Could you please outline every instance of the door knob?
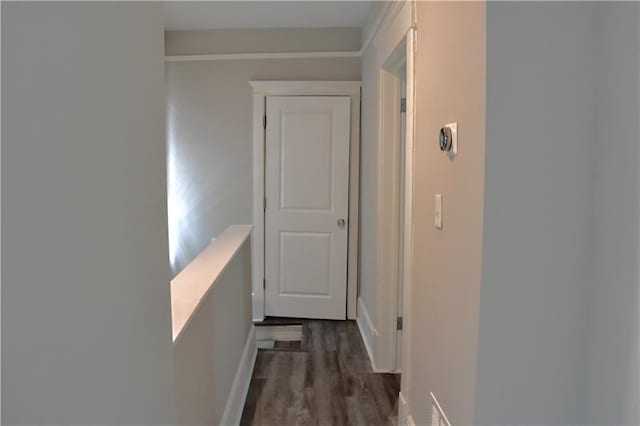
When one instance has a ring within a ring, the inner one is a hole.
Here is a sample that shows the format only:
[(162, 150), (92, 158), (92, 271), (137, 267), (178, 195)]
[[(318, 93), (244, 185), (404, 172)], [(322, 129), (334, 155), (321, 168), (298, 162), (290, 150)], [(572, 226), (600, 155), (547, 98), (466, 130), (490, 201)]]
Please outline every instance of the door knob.
[(337, 220), (337, 224), (340, 228), (344, 227), (346, 223), (344, 219), (341, 218)]

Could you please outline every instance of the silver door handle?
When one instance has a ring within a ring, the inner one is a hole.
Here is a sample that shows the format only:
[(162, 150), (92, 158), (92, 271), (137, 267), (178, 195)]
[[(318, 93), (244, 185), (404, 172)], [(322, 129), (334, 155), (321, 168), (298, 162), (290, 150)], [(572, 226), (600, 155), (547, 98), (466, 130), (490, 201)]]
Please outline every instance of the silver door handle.
[(344, 219), (341, 218), (337, 220), (337, 225), (341, 228), (345, 226), (346, 222)]

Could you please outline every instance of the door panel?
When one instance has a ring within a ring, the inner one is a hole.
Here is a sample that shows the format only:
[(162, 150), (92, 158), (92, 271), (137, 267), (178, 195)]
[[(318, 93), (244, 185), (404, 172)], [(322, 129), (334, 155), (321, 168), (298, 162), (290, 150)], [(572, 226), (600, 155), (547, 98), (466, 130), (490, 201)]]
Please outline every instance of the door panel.
[(271, 316), (341, 319), (346, 319), (347, 247), (348, 226), (337, 224), (341, 218), (348, 224), (350, 113), (350, 97), (267, 97), (267, 122), (265, 156), (265, 191), (267, 202), (265, 217), (265, 314)]

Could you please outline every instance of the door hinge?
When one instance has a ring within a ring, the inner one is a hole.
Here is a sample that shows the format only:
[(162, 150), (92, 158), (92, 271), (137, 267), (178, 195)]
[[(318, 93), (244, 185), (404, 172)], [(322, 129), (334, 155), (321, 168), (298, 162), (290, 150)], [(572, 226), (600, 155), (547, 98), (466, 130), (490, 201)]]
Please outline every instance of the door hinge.
[(403, 328), (403, 317), (397, 317), (397, 330), (402, 330)]
[(267, 207), (267, 201), (266, 197), (264, 197), (263, 202), (263, 211), (267, 212), (266, 211)]
[(266, 290), (266, 278), (263, 278), (263, 290)]
[(400, 105), (400, 111), (402, 112), (406, 112), (406, 98), (401, 98)]
[(266, 113), (263, 117), (263, 126), (266, 130), (267, 124), (267, 118)]

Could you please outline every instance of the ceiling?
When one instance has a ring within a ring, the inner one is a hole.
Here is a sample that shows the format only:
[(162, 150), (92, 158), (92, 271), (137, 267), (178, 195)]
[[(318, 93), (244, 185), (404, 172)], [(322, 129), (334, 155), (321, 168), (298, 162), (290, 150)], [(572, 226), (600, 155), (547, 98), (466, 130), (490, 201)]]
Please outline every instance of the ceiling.
[(242, 28), (317, 28), (340, 27), (363, 27), (366, 21), (372, 1), (302, 1), (203, 1), (199, 2), (183, 1), (165, 2), (165, 29), (170, 30), (196, 30)]

